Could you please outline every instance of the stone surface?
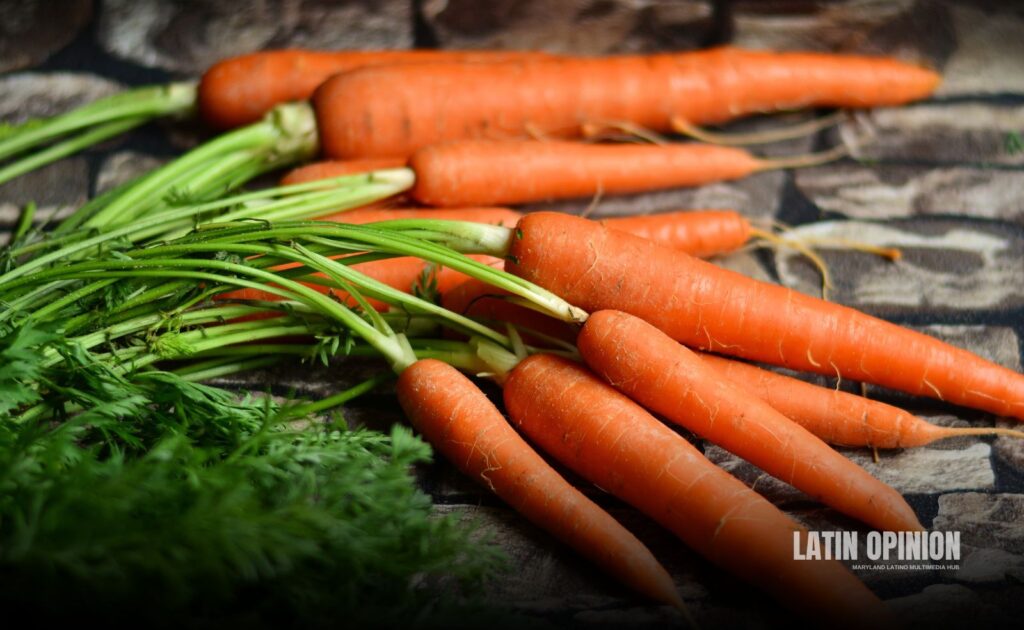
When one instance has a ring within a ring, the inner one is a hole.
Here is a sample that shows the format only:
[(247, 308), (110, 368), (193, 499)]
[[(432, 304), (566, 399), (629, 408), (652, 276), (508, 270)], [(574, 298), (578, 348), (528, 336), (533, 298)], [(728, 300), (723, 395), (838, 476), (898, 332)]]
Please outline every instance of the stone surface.
[(94, 75), (58, 72), (50, 73), (29, 73), (0, 76), (0, 123), (17, 124), (31, 118), (50, 116), (66, 112), (76, 107), (114, 93), (122, 89), (121, 85), (111, 80)]
[(765, 172), (734, 182), (721, 182), (694, 188), (680, 188), (634, 195), (605, 196), (597, 199), (584, 199), (532, 204), (525, 206), (525, 210), (551, 210), (582, 214), (595, 218), (610, 216), (639, 215), (686, 209), (734, 209), (748, 217), (766, 219), (774, 215), (778, 210), (780, 194), (784, 181), (784, 174), (779, 172)]
[(775, 50), (812, 50), (825, 52), (854, 51), (872, 41), (875, 31), (907, 14), (914, 5), (914, 0), (898, 0), (893, 2), (882, 0), (868, 0), (825, 3), (817, 2), (793, 2), (787, 11), (779, 11), (763, 2), (741, 0), (733, 4), (733, 35), (731, 43), (742, 47)]
[(986, 6), (971, 6), (977, 3), (949, 2), (945, 5), (950, 14), (957, 46), (942, 68), (944, 80), (937, 93), (942, 96), (957, 94), (998, 94), (1005, 93), (1024, 94), (1024, 38), (1020, 37), (1024, 29), (1024, 11), (1019, 3), (1009, 2), (996, 2), (978, 3)]
[[(910, 161), (928, 164), (988, 166), (995, 165), (1024, 165), (1024, 147), (1015, 144), (1024, 128), (1024, 110), (1017, 105), (972, 101), (961, 103), (915, 103), (893, 108), (881, 108), (859, 113), (851, 119), (844, 120), (837, 129), (856, 159), (891, 162)], [(833, 135), (829, 143), (839, 142)]]
[(82, 204), (88, 199), (89, 187), (89, 169), (86, 159), (80, 156), (66, 159), (48, 165), (0, 185), (0, 231), (5, 231), (15, 224), (24, 206), (31, 201), (35, 201), (38, 209), (34, 219), (37, 225), (49, 220), (55, 220), (67, 215), (70, 211)]
[[(1017, 437), (1009, 436), (1002, 436), (993, 441), (993, 451), (996, 458), (1020, 473), (1024, 475), (1024, 440)], [(996, 425), (1003, 428), (1017, 430), (1021, 429), (1020, 422), (1016, 420), (998, 420)]]
[(934, 168), (904, 165), (887, 165), (883, 167), (845, 162), (840, 164), (797, 170), (794, 175), (795, 183), (800, 192), (823, 211), (838, 213), (857, 219), (879, 219), (928, 215), (958, 215), (1020, 222), (1024, 221), (1024, 198), (1019, 194), (1024, 185), (1024, 171), (964, 167)]
[(97, 174), (95, 182), (95, 193), (100, 194), (110, 189), (127, 182), (166, 163), (168, 160), (133, 151), (121, 151), (108, 156), (101, 165)]
[(976, 443), (966, 448), (954, 450), (925, 447), (895, 451), (879, 451), (879, 462), (875, 462), (871, 453), (864, 450), (838, 449), (874, 476), (904, 495), (915, 494), (930, 494), (961, 490), (991, 491), (995, 486), (995, 476), (990, 462), (991, 446), (985, 443)]
[(0, 2), (0, 72), (8, 72), (38, 64), (71, 42), (87, 24), (92, 15), (93, 0), (63, 0), (56, 2), (49, 0), (19, 0), (15, 2)]
[(413, 44), (411, 3), (406, 0), (386, 0), (370, 3), (357, 0), (269, 0), (240, 4), (204, 0), (165, 2), (158, 0), (106, 0), (99, 22), (99, 39), (104, 48), (116, 56), (148, 66), (155, 66), (181, 73), (196, 74), (222, 58), (264, 48), (295, 47), (336, 49), (357, 48), (408, 48)]
[(954, 577), (957, 581), (974, 584), (988, 584), (1005, 582), (1009, 578), (1019, 582), (1024, 581), (1024, 556), (1008, 553), (1000, 549), (981, 548), (973, 550), (962, 557), (959, 570), (954, 573)]
[(933, 522), (933, 530), (961, 531), (961, 544), (998, 549), (1006, 553), (1024, 554), (1024, 494), (990, 494), (970, 492), (941, 495), (938, 500), (938, 512)]
[(555, 52), (589, 54), (689, 49), (696, 47), (706, 40), (714, 27), (711, 2), (698, 0), (646, 0), (642, 2), (623, 0), (569, 0), (561, 2), (548, 2), (544, 0), (494, 0), (484, 3), (467, 0), (424, 0), (420, 13), (440, 46), (446, 48), (540, 49)]
[[(796, 228), (791, 236), (809, 239), (837, 239), (900, 249), (903, 255), (900, 261), (890, 262), (876, 255), (846, 250), (820, 250), (826, 263), (833, 271), (834, 289), (830, 293), (831, 299), (839, 303), (883, 314), (904, 313), (929, 309), (934, 312), (969, 311), (984, 309), (1007, 309), (1024, 305), (1024, 274), (1020, 273), (1024, 260), (1024, 239), (1020, 233), (1003, 229), (999, 226), (943, 219), (927, 220), (892, 220), (884, 224), (853, 221), (820, 222)], [(783, 285), (819, 296), (821, 279), (817, 270), (801, 255), (791, 250), (780, 250), (776, 256), (776, 269)]]

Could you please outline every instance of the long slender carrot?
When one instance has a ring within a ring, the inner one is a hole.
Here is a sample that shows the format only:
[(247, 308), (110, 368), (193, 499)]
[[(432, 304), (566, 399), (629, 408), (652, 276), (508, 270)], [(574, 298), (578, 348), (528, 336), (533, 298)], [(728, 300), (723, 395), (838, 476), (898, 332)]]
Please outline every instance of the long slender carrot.
[[(369, 277), (401, 291), (412, 292), (415, 287), (431, 269), (429, 263), (419, 258), (404, 256), (356, 264), (352, 267)], [(433, 280), (439, 293), (448, 292), (469, 278), (464, 274), (446, 267), (433, 269)], [(246, 300), (279, 301), (281, 297), (263, 290), (246, 288), (229, 291), (217, 295), (214, 299), (223, 300)], [(331, 292), (348, 306), (355, 306), (358, 302), (346, 292), (315, 283), (303, 283), (323, 293)], [(469, 257), (481, 262), (492, 264), (500, 263), (500, 260), (490, 256), (473, 254)], [(387, 304), (368, 297), (367, 302), (377, 310), (387, 310)], [(276, 271), (296, 267), (295, 263), (276, 267)], [(320, 273), (315, 273), (319, 278), (324, 276)]]
[(643, 320), (623, 312), (606, 310), (590, 314), (577, 339), (577, 345), (588, 366), (621, 391), (647, 408), (713, 442), (822, 502), (881, 530), (923, 530), (914, 512), (900, 494), (830, 447), (825, 442), (754, 395), (722, 378), (712, 366), (701, 361), (700, 357)]
[(548, 355), (532, 355), (514, 368), (504, 387), (504, 401), (514, 423), (539, 447), (579, 474), (647, 514), (682, 539), (690, 547), (729, 572), (771, 593), (783, 604), (821, 624), (849, 626), (885, 621), (888, 615), (882, 603), (838, 561), (799, 562), (793, 559), (794, 534), (803, 535), (803, 528), (754, 491), (707, 460), (695, 448), (640, 407), (576, 363)]
[(348, 175), (366, 173), (376, 170), (402, 167), (406, 165), (406, 160), (402, 158), (365, 158), (367, 159), (322, 161), (301, 166), (290, 171), (280, 180), (279, 185), (283, 186), (304, 183)]
[(940, 82), (937, 73), (890, 59), (807, 53), (785, 53), (722, 48), (704, 51), (660, 55), (587, 58), (530, 59), (500, 63), (438, 63), (366, 68), (334, 76), (313, 94), (324, 154), (332, 158), (408, 156), (419, 147), (457, 139), (517, 139), (539, 134), (561, 138), (580, 137), (583, 124), (625, 121), (653, 131), (670, 131), (674, 117), (696, 124), (721, 122), (754, 113), (811, 106), (864, 107), (899, 104), (928, 96)]
[(694, 143), (652, 144), (593, 144), (565, 141), (507, 140), (463, 140), (425, 146), (414, 152), (408, 163), (418, 176), (410, 196), (423, 204), (446, 207), (515, 204), (608, 194), (619, 194), (700, 185), (711, 182), (738, 179), (759, 171), (835, 158), (832, 153), (792, 160), (762, 160), (740, 148)]
[(497, 207), (491, 208), (461, 208), (441, 209), (419, 208), (360, 208), (322, 217), (317, 220), (357, 224), (406, 219), (437, 219), (473, 222), (513, 227), (523, 215), (515, 210)]
[(451, 366), (436, 360), (423, 359), (401, 372), (397, 387), (399, 401), (412, 424), (439, 451), (464, 473), (484, 485), (531, 521), (558, 538), (635, 590), (654, 600), (682, 608), (682, 603), (671, 578), (646, 547), (608, 514), (573, 487), (549, 465), (514, 431), (491, 401), (470, 381)]
[(930, 396), (956, 404), (1024, 419), (1024, 377), (962, 349), (874, 317), (782, 287), (754, 280), (638, 237), (573, 216), (544, 212), (526, 215), (514, 230), (506, 269), (540, 285), (585, 310), (618, 309), (640, 317), (688, 346), (798, 369), (878, 384), (913, 394)]
[[(668, 247), (675, 247), (700, 258), (730, 252), (744, 245), (754, 234), (748, 221), (739, 213), (729, 210), (690, 210), (638, 216), (612, 217), (601, 221), (608, 226), (648, 238)], [(321, 220), (362, 223), (396, 219), (429, 218), (469, 221), (512, 226), (523, 216), (513, 210), (502, 208), (472, 208), (463, 207), (447, 209), (392, 209), (364, 208), (328, 216)], [(379, 168), (391, 168), (404, 165), (404, 160), (392, 158), (370, 158), (366, 159), (323, 161), (300, 167), (288, 173), (281, 181), (281, 185), (304, 183), (342, 175), (369, 172)], [(486, 164), (474, 163), (464, 165), (467, 169), (484, 168)], [(564, 171), (569, 164), (552, 165), (554, 171)], [(502, 187), (507, 179), (503, 177), (495, 185)]]
[(832, 444), (859, 447), (896, 448), (918, 447), (946, 438), (974, 435), (1005, 435), (1024, 438), (1024, 432), (996, 427), (945, 427), (932, 424), (895, 406), (839, 390), (823, 387), (739, 361), (704, 353), (701, 358), (723, 376), (737, 386), (757, 396), (787, 417), (798, 423), (823, 440)]
[(322, 51), (285, 49), (258, 52), (225, 59), (209, 68), (200, 81), (198, 96), (201, 114), (208, 124), (221, 129), (235, 127), (255, 122), (276, 105), (290, 101), (307, 100), (322, 82), (332, 75), (358, 68), (376, 65), (446, 61), (467, 62), (487, 60), (492, 61), (548, 56), (544, 53), (520, 51), (440, 51), (436, 50)]

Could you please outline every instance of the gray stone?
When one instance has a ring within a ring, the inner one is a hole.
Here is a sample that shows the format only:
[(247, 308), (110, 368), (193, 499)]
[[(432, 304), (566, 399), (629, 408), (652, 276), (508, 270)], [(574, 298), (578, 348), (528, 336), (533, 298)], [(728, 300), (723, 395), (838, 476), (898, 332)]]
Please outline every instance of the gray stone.
[[(842, 249), (834, 250), (818, 249), (831, 269), (834, 286), (829, 298), (839, 303), (881, 314), (917, 312), (927, 308), (938, 311), (967, 311), (981, 309), (1012, 308), (1024, 304), (1024, 274), (1019, 273), (1024, 260), (1024, 239), (993, 226), (950, 220), (908, 221), (882, 223), (835, 221), (813, 223), (794, 229), (791, 235), (799, 239), (841, 240), (901, 249), (902, 260), (892, 262), (875, 255)], [(820, 295), (821, 278), (818, 271), (800, 253), (783, 249), (775, 257), (777, 271), (783, 285), (813, 295)]]
[(537, 49), (563, 53), (594, 54), (686, 49), (695, 47), (705, 40), (713, 26), (711, 2), (696, 0), (647, 0), (641, 3), (622, 0), (571, 0), (555, 3), (542, 0), (494, 0), (484, 3), (467, 0), (427, 0), (422, 4), (421, 15), (442, 48), (469, 49), (489, 48), (504, 49)]
[(782, 10), (768, 3), (747, 1), (736, 2), (733, 15), (733, 36), (730, 44), (747, 48), (778, 50), (813, 50), (825, 52), (855, 51), (871, 40), (876, 30), (904, 15), (914, 6), (914, 0), (862, 0), (824, 3), (809, 2)]
[(794, 171), (796, 187), (821, 210), (843, 214), (856, 219), (878, 219), (940, 214), (949, 214), (1016, 221), (1024, 221), (1024, 200), (1019, 193), (1024, 186), (1024, 171), (996, 170), (965, 167), (937, 168), (896, 165), (882, 167), (863, 164), (842, 163)]
[(714, 183), (694, 188), (680, 188), (634, 195), (604, 196), (596, 201), (589, 199), (530, 204), (522, 209), (527, 211), (540, 210), (552, 210), (587, 215), (594, 218), (614, 216), (639, 215), (686, 209), (733, 209), (750, 218), (766, 219), (772, 217), (778, 210), (785, 175), (780, 172), (765, 172), (738, 181)]
[(99, 194), (125, 183), (168, 162), (168, 159), (157, 158), (152, 156), (131, 151), (123, 151), (112, 154), (105, 159), (100, 167), (96, 177), (95, 188), (95, 194)]
[(976, 443), (966, 448), (957, 450), (936, 449), (925, 447), (894, 451), (879, 451), (879, 462), (875, 462), (872, 453), (864, 450), (838, 449), (866, 470), (872, 475), (902, 494), (930, 494), (960, 490), (989, 491), (995, 488), (995, 478), (990, 459), (991, 447), (985, 443)]
[(629, 594), (624, 588), (607, 581), (584, 560), (576, 556), (553, 538), (515, 513), (505, 508), (437, 505), (435, 511), (442, 514), (458, 514), (462, 520), (474, 523), (498, 546), (508, 555), (516, 569), (488, 585), (488, 597), (536, 612), (548, 610), (582, 610), (620, 605)]
[(1024, 151), (1011, 145), (1011, 140), (1024, 129), (1024, 110), (1018, 106), (975, 102), (962, 103), (916, 103), (898, 107), (878, 108), (858, 115), (841, 123), (838, 130), (857, 159), (894, 161), (906, 160), (953, 165), (1024, 165)]
[(63, 113), (81, 105), (120, 91), (122, 86), (110, 80), (93, 75), (57, 72), (59, 73), (26, 73), (9, 76), (0, 77), (0, 121), (10, 124), (17, 124), (31, 118), (50, 116)]
[(42, 167), (10, 181), (0, 185), (0, 230), (11, 228), (17, 220), (24, 206), (31, 201), (35, 202), (38, 208), (34, 220), (37, 225), (61, 219), (87, 200), (89, 189), (89, 168), (86, 160), (81, 157), (71, 157)]
[(38, 64), (71, 42), (87, 23), (92, 15), (92, 0), (66, 0), (56, 3), (51, 0), (19, 0), (15, 2), (0, 2), (0, 72), (8, 72)]
[(950, 2), (946, 4), (951, 15), (957, 45), (942, 69), (943, 82), (937, 91), (937, 95), (1003, 93), (1024, 94), (1024, 38), (1020, 37), (1024, 29), (1024, 13), (1018, 3), (989, 2), (986, 7), (971, 6), (975, 3)]
[(1015, 578), (1019, 581), (1024, 573), (1024, 556), (1008, 553), (1000, 549), (980, 548), (974, 550), (962, 557), (959, 570), (955, 572), (954, 579), (963, 582), (977, 584), (1003, 583), (1009, 578)]
[[(1024, 473), (1024, 440), (1018, 437), (1010, 436), (1002, 436), (993, 441), (993, 450), (997, 459), (1020, 472)], [(996, 426), (1007, 429), (1021, 431), (1021, 423), (1016, 420), (997, 420)]]
[(933, 530), (961, 531), (961, 544), (998, 549), (1006, 553), (1024, 554), (1024, 494), (990, 494), (970, 492), (941, 495), (938, 500), (938, 512), (933, 521)]
[(404, 0), (387, 0), (371, 3), (354, 0), (269, 0), (241, 5), (205, 0), (166, 2), (158, 0), (107, 0), (98, 27), (100, 43), (112, 54), (134, 62), (184, 73), (199, 73), (220, 59), (265, 48), (289, 47), (327, 49), (372, 48), (408, 48), (413, 44), (411, 3)]

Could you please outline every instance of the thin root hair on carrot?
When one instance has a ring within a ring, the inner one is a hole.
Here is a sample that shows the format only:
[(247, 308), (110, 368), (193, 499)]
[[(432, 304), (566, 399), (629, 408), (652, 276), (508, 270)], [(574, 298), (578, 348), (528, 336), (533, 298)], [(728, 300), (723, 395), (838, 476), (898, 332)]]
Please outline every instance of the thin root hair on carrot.
[(702, 142), (730, 146), (745, 146), (765, 144), (806, 137), (818, 132), (836, 125), (849, 115), (846, 110), (838, 110), (829, 114), (799, 123), (749, 133), (712, 131), (699, 126), (691, 124), (679, 117), (674, 117), (671, 122), (673, 130), (681, 134)]

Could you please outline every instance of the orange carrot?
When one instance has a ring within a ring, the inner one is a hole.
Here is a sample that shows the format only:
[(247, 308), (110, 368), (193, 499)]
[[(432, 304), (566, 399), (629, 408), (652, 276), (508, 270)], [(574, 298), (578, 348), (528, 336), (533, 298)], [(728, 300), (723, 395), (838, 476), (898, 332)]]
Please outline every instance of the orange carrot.
[(287, 49), (252, 53), (223, 60), (209, 68), (202, 78), (198, 89), (199, 109), (205, 121), (216, 128), (225, 129), (255, 122), (276, 105), (290, 101), (307, 100), (322, 82), (332, 75), (362, 67), (389, 64), (432, 62), (449, 60), (461, 62), (505, 60), (547, 56), (543, 53), (511, 51), (445, 51), (423, 50), (361, 51), (319, 51)]
[(698, 356), (643, 320), (623, 312), (606, 310), (592, 313), (577, 338), (577, 345), (588, 366), (618, 389), (645, 407), (690, 430), (801, 490), (813, 498), (879, 529), (894, 531), (923, 529), (914, 512), (898, 492), (876, 479), (807, 430), (752, 394), (724, 379)]
[[(516, 326), (535, 331), (556, 339), (574, 341), (578, 329), (572, 325), (508, 300), (509, 293), (480, 280), (470, 278), (441, 293), (441, 305), (451, 311), (480, 319), (510, 323)], [(537, 339), (524, 330), (524, 339), (531, 344)]]
[[(397, 257), (356, 264), (352, 268), (368, 276), (393, 288), (410, 293), (428, 269), (429, 263), (421, 259), (413, 257)], [(214, 299), (223, 300), (248, 300), (281, 301), (280, 296), (262, 290), (246, 288), (228, 291), (217, 295)], [(469, 276), (445, 267), (434, 270), (434, 278), (438, 292), (446, 292), (467, 280)], [(325, 294), (331, 291), (348, 306), (355, 306), (358, 302), (344, 291), (313, 283), (303, 283)], [(471, 255), (470, 258), (489, 264), (497, 263), (501, 260), (485, 255)], [(387, 310), (388, 305), (372, 298), (367, 298), (367, 302), (377, 310)], [(297, 263), (275, 267), (274, 270), (283, 270), (296, 267)], [(319, 272), (312, 274), (321, 278), (325, 275)]]
[(407, 219), (435, 219), (465, 221), (510, 227), (514, 227), (523, 214), (508, 208), (462, 208), (440, 209), (402, 208), (389, 209), (363, 208), (338, 213), (323, 217), (317, 220), (356, 224), (363, 224), (384, 221)]
[(376, 170), (404, 167), (407, 160), (400, 158), (368, 158), (366, 159), (344, 160), (316, 162), (299, 167), (290, 171), (280, 180), (279, 185), (283, 186), (304, 183), (348, 175), (367, 173)]
[(794, 536), (805, 534), (806, 530), (750, 488), (704, 458), (694, 447), (640, 407), (577, 364), (549, 355), (533, 355), (514, 368), (504, 387), (505, 404), (513, 422), (539, 447), (582, 476), (639, 509), (681, 538), (689, 547), (736, 576), (771, 593), (780, 602), (823, 626), (885, 623), (888, 613), (882, 603), (839, 562), (832, 560), (805, 562), (793, 560)]
[(416, 173), (416, 183), (410, 194), (416, 200), (427, 205), (452, 207), (497, 204), (515, 204), (608, 194), (619, 194), (698, 185), (717, 181), (737, 179), (774, 166), (771, 161), (760, 160), (743, 149), (705, 144), (591, 144), (572, 142), (523, 140), (516, 141), (464, 140), (420, 147), (412, 156), (408, 164)]
[(701, 354), (702, 359), (733, 384), (760, 398), (784, 415), (798, 423), (823, 440), (833, 444), (858, 447), (901, 448), (922, 446), (941, 439), (971, 435), (1006, 435), (1024, 438), (1022, 431), (992, 427), (946, 427), (934, 425), (895, 406), (839, 390), (823, 387), (741, 362), (709, 354)]
[(673, 248), (701, 258), (732, 252), (746, 244), (754, 234), (750, 224), (741, 214), (731, 210), (706, 210), (702, 209), (645, 215), (613, 217), (598, 221), (608, 227), (648, 239), (665, 247)]
[(878, 384), (913, 394), (931, 396), (956, 404), (1024, 419), (1024, 377), (962, 349), (874, 317), (782, 287), (754, 280), (646, 240), (581, 218), (555, 213), (535, 213), (525, 216), (515, 229), (506, 269), (548, 289), (584, 310), (618, 309), (651, 322), (674, 339), (692, 347), (803, 370)]
[(399, 401), (413, 426), (439, 451), (463, 472), (484, 485), (528, 519), (575, 549), (621, 581), (649, 598), (682, 608), (682, 602), (669, 575), (642, 543), (603, 510), (575, 489), (549, 465), (515, 432), (495, 406), (472, 382), (448, 364), (426, 358), (415, 363), (401, 373), (397, 387)]
[(332, 158), (410, 156), (416, 149), (430, 144), (461, 139), (518, 139), (539, 135), (563, 138), (579, 137), (586, 123), (626, 122), (654, 131), (670, 131), (675, 117), (693, 124), (717, 123), (754, 113), (811, 106), (864, 107), (899, 104), (928, 96), (940, 82), (937, 73), (891, 59), (792, 52), (782, 53), (722, 48), (696, 52), (622, 57), (529, 59), (499, 63), (434, 63), (366, 68), (334, 76), (318, 88), (313, 97), (324, 154)]
[[(753, 234), (749, 222), (739, 214), (730, 210), (692, 210), (639, 216), (613, 217), (602, 220), (606, 225), (653, 240), (665, 246), (678, 248), (695, 256), (703, 257), (730, 252), (744, 245)], [(322, 220), (362, 224), (395, 219), (428, 218), (467, 221), (512, 226), (521, 218), (521, 214), (506, 208), (453, 208), (445, 210), (415, 209), (382, 209), (373, 206), (323, 217)], [(281, 185), (304, 183), (349, 174), (368, 172), (380, 168), (390, 168), (403, 165), (403, 160), (390, 158), (377, 159), (369, 158), (364, 160), (330, 161), (318, 162), (295, 169), (281, 180)], [(479, 168), (484, 165), (474, 162), (469, 168)], [(565, 165), (556, 165), (553, 171), (563, 170)], [(495, 184), (504, 187), (506, 177)]]

